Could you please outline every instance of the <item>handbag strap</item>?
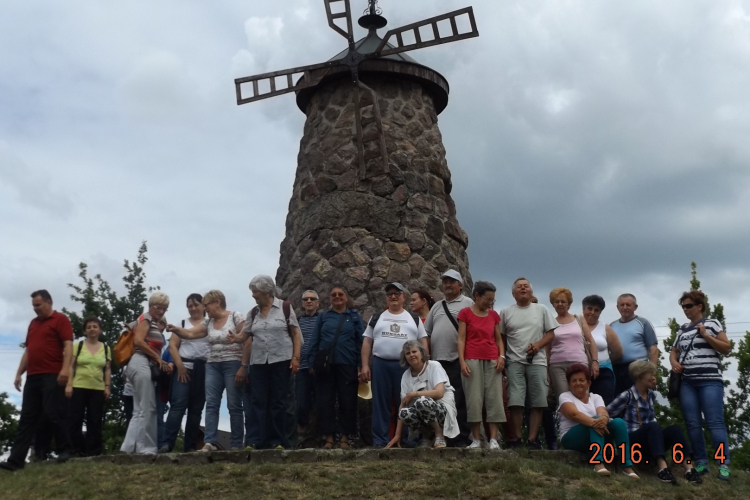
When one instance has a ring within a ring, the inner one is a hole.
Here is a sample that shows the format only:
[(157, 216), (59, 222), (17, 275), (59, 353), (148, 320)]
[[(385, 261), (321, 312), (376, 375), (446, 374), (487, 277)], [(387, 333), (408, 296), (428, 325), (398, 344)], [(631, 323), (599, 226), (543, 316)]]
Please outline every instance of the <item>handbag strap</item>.
[(705, 319), (701, 319), (698, 323), (695, 324), (696, 328), (696, 332), (694, 336), (693, 336), (689, 345), (688, 349), (686, 349), (684, 353), (683, 352), (681, 358), (679, 361), (680, 365), (682, 365), (687, 355), (692, 348), (696, 337), (700, 335), (700, 334), (697, 330), (697, 325), (705, 322)]
[(459, 326), (456, 320), (452, 315), (447, 305), (447, 301), (446, 300), (442, 300), (442, 305), (446, 315), (449, 319), (453, 325), (456, 330), (458, 330)]

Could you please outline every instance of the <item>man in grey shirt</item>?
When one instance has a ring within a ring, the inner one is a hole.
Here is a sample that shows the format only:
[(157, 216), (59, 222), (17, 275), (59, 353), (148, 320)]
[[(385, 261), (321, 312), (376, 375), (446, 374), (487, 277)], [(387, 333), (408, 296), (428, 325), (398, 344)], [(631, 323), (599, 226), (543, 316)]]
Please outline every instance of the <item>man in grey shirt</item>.
[(467, 415), (465, 399), (461, 377), (461, 371), (457, 348), (458, 330), (457, 316), (461, 310), (474, 304), (472, 299), (462, 294), (463, 281), (460, 273), (454, 270), (448, 270), (442, 276), (442, 286), (445, 299), (435, 303), (425, 319), (424, 327), (430, 339), (430, 345), (431, 359), (439, 361), (448, 375), (451, 386), (453, 386), (457, 411), (457, 419), (460, 431), (460, 435), (450, 441), (452, 446), (464, 446), (470, 443), (469, 435), (470, 428), (467, 422)]

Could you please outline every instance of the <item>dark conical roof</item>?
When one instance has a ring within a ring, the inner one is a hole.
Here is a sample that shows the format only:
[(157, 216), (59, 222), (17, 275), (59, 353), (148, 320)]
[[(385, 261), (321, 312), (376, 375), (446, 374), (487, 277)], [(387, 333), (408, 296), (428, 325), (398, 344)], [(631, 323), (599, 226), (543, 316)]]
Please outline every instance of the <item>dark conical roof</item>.
[[(361, 54), (368, 54), (375, 51), (382, 41), (382, 39), (375, 30), (370, 30), (369, 34), (355, 43), (355, 50)], [(381, 59), (386, 59), (415, 64), (420, 64), (406, 53), (401, 53), (384, 56)], [(340, 59), (346, 55), (348, 51), (348, 47), (329, 60), (330, 61), (334, 61)], [(389, 42), (386, 45), (387, 48), (394, 48)]]

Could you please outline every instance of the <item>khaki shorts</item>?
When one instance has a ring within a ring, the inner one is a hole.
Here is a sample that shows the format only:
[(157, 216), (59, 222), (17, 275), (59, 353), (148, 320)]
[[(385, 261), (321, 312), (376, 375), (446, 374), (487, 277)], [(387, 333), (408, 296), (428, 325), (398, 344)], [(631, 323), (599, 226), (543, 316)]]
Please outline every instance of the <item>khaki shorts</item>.
[(528, 393), (530, 404), (532, 408), (545, 408), (548, 406), (547, 397), (549, 386), (547, 378), (547, 367), (542, 365), (530, 365), (519, 362), (509, 362), (507, 368), (509, 399), (509, 407), (519, 406), (524, 407), (526, 402)]
[(506, 418), (503, 403), (503, 381), (502, 372), (495, 372), (496, 360), (480, 360), (471, 359), (465, 360), (471, 371), (471, 377), (461, 377), (467, 408), (467, 422), (473, 423), (482, 422), (482, 413), (483, 405), (486, 409), (486, 422), (491, 423), (499, 423), (506, 422)]
[(549, 370), (550, 380), (555, 401), (555, 406), (557, 406), (557, 402), (561, 394), (569, 390), (566, 374), (567, 369), (574, 364), (582, 364), (588, 367), (588, 363), (574, 362), (565, 362), (561, 363), (550, 364)]

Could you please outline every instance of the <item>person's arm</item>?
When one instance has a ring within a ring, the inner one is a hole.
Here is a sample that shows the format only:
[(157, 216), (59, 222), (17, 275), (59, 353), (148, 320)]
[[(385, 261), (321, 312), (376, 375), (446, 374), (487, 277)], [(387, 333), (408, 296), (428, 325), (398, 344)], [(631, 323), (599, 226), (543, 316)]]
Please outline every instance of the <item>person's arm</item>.
[(654, 364), (658, 366), (659, 364), (659, 354), (660, 352), (657, 345), (656, 344), (649, 347), (649, 361)]
[[(68, 379), (65, 389), (65, 395), (69, 400), (72, 396), (73, 390), (73, 381), (75, 374), (75, 367), (77, 356), (72, 356), (70, 367), (70, 371), (71, 375)], [(84, 340), (79, 341), (83, 342)]]
[(554, 329), (553, 329), (546, 332), (542, 338), (537, 342), (531, 345), (534, 354), (538, 353), (541, 349), (552, 343), (554, 339)]
[(361, 372), (362, 362), (361, 354), (362, 350), (364, 328), (363, 321), (360, 314), (354, 311), (354, 315), (359, 319), (356, 323), (355, 330), (355, 347), (356, 363), (358, 367), (358, 371)]
[(607, 343), (607, 347), (609, 351), (610, 359), (613, 361), (619, 360), (623, 354), (623, 348), (618, 336), (610, 326), (605, 324), (605, 331)]
[(711, 347), (721, 354), (727, 356), (731, 351), (731, 344), (725, 332), (721, 331), (714, 337), (707, 332), (704, 324), (700, 324), (697, 326), (699, 335), (703, 337)]
[[(396, 446), (400, 448), (401, 446), (401, 436), (403, 432), (403, 421), (400, 419), (398, 419), (396, 428), (394, 436), (391, 441), (387, 444), (385, 448), (388, 449)], [(404, 407), (402, 405), (400, 408)]]
[(185, 367), (179, 353), (179, 350), (181, 343), (180, 337), (176, 335), (171, 335), (169, 342), (169, 351), (176, 369), (178, 381), (182, 383), (189, 383), (190, 377), (188, 370)]
[(561, 405), (559, 410), (564, 416), (570, 420), (588, 427), (593, 427), (596, 419), (578, 410), (575, 404), (571, 402), (566, 402)]
[(679, 362), (679, 349), (675, 343), (670, 353), (670, 362), (671, 368), (674, 372), (678, 373), (682, 373), (684, 368)]
[(14, 382), (14, 386), (19, 392), (21, 391), (22, 377), (25, 372), (26, 372), (27, 368), (27, 349), (25, 349), (21, 359), (19, 365)]
[(293, 375), (297, 373), (299, 369), (299, 364), (302, 341), (301, 334), (299, 327), (295, 327), (291, 327), (292, 332), (293, 350), (293, 356), (290, 363), (290, 367)]
[(657, 336), (653, 327), (650, 322), (644, 318), (638, 317), (642, 320), (644, 345), (648, 346), (649, 357), (649, 361), (658, 366), (659, 364), (659, 353)]
[(419, 341), (426, 351), (428, 359), (430, 358), (430, 349), (429, 338), (427, 335), (421, 320), (417, 324), (418, 333), (417, 334)]
[(243, 342), (242, 352), (241, 365), (235, 375), (235, 385), (240, 386), (244, 385), (247, 378), (249, 362), (252, 348), (252, 337)]
[(58, 376), (57, 381), (59, 386), (63, 387), (67, 386), (68, 380), (72, 379), (71, 374), (71, 367), (73, 355), (72, 350), (72, 340), (65, 340), (63, 343), (63, 363), (62, 368)]
[(401, 407), (407, 406), (412, 400), (418, 397), (423, 396), (430, 398), (436, 401), (442, 399), (445, 393), (445, 383), (441, 383), (437, 384), (433, 390), (421, 391), (415, 391), (407, 392), (405, 396), (402, 400)]
[(361, 358), (361, 362), (362, 366), (360, 380), (366, 382), (371, 379), (370, 362), (370, 358), (372, 351), (373, 339), (369, 337), (364, 337), (362, 341)]
[(203, 338), (207, 336), (208, 331), (205, 325), (202, 323), (189, 329), (185, 328), (178, 327), (174, 325), (168, 325), (167, 330), (175, 335), (187, 340), (191, 340)]
[(459, 324), (457, 346), (458, 355), (461, 369), (462, 376), (468, 377), (471, 375), (471, 371), (465, 359), (466, 333), (467, 326), (464, 321), (459, 319), (458, 324)]
[(609, 415), (617, 416), (621, 415), (624, 411), (630, 398), (629, 393), (630, 389), (624, 391), (614, 398), (606, 407), (606, 409)]
[(104, 393), (105, 399), (109, 399), (111, 392), (111, 361), (107, 360), (106, 363), (104, 373), (104, 382), (105, 386)]
[(499, 372), (503, 370), (505, 366), (505, 350), (501, 333), (499, 323), (495, 325), (494, 334), (496, 344), (498, 347), (499, 356), (498, 357), (495, 368), (496, 372)]

